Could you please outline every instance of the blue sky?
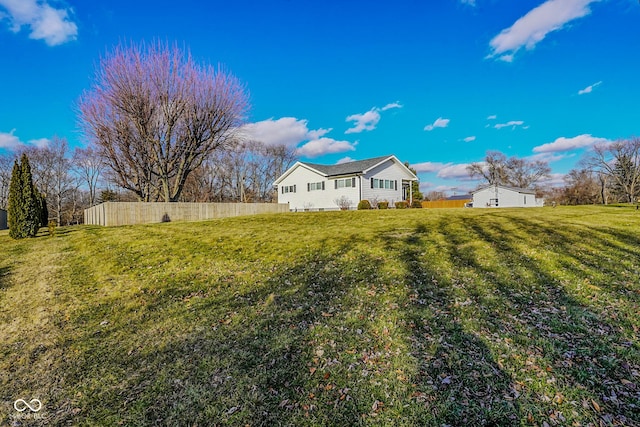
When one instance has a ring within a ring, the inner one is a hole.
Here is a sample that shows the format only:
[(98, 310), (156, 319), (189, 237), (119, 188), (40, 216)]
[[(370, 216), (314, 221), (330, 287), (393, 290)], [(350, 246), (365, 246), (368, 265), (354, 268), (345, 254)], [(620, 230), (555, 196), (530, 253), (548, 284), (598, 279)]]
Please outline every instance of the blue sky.
[(422, 189), (461, 193), (478, 185), (467, 179), (465, 165), (483, 159), (487, 150), (499, 150), (510, 156), (547, 159), (554, 173), (552, 182), (558, 183), (594, 143), (640, 135), (640, 3), (636, 0), (458, 0), (377, 2), (353, 0), (296, 1), (292, 0), (165, 1), (0, 0), (0, 150), (15, 150), (21, 146), (45, 144), (52, 136), (66, 137), (73, 147), (86, 144), (78, 130), (75, 104), (82, 91), (90, 87), (98, 59), (120, 42), (164, 40), (186, 46), (200, 62), (222, 64), (247, 85), (252, 107), (245, 132), (268, 143), (285, 143), (298, 149), (302, 159), (327, 164), (391, 154), (411, 163), (419, 172)]

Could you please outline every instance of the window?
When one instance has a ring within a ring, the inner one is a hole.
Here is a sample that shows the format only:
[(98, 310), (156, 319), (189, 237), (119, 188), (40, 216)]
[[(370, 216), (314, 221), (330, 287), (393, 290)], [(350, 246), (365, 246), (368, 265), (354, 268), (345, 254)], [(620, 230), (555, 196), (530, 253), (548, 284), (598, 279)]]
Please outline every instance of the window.
[(356, 187), (356, 177), (351, 177), (353, 178), (338, 179), (334, 181), (334, 188), (336, 189), (348, 187)]
[(324, 190), (325, 188), (325, 183), (323, 182), (317, 182), (313, 183), (308, 183), (307, 186), (307, 191)]
[(489, 206), (498, 206), (498, 199), (496, 198), (494, 199), (490, 199), (489, 204)]
[(295, 193), (296, 191), (296, 185), (293, 185), (289, 186), (283, 186), (282, 189), (282, 194), (291, 193)]
[(397, 192), (397, 180), (388, 180), (373, 178), (371, 178), (371, 188), (373, 188), (396, 190)]

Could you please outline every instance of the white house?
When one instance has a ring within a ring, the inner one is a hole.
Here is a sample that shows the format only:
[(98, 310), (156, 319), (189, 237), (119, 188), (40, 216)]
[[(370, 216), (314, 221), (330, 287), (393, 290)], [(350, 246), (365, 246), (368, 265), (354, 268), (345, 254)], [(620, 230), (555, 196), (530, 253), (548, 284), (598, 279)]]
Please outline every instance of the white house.
[(333, 165), (321, 165), (298, 161), (273, 183), (278, 193), (278, 203), (288, 203), (290, 210), (334, 210), (339, 209), (337, 200), (344, 197), (348, 202), (350, 210), (356, 208), (360, 200), (379, 201), (388, 201), (392, 207), (394, 202), (411, 199), (410, 183), (419, 180), (408, 168), (393, 155)]
[(481, 188), (472, 193), (473, 199), (473, 208), (504, 207), (540, 207), (544, 205), (544, 199), (537, 198), (534, 190), (517, 188), (498, 185), (491, 185)]

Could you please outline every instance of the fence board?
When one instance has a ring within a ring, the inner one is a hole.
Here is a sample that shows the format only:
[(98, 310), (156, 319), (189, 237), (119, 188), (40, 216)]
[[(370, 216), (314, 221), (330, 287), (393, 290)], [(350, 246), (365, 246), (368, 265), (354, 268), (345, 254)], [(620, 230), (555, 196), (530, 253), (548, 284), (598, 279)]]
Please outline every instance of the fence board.
[(422, 204), (423, 208), (464, 208), (465, 204), (472, 201), (472, 198), (467, 200), (449, 200), (427, 201), (423, 201)]
[(196, 221), (209, 219), (258, 214), (289, 212), (289, 204), (261, 203), (155, 203), (133, 202), (106, 202), (84, 210), (84, 224), (110, 226), (114, 226), (177, 221)]

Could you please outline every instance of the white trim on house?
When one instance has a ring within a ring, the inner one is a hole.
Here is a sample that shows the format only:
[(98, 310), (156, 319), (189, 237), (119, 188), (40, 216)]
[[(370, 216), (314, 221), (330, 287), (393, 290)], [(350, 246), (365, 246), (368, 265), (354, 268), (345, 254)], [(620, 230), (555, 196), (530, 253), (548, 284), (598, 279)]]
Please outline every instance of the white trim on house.
[(489, 185), (472, 192), (474, 208), (493, 208), (516, 207), (542, 207), (544, 204), (544, 198), (537, 198), (535, 190), (518, 188), (499, 185)]
[(388, 201), (391, 206), (394, 202), (405, 200), (405, 195), (411, 197), (410, 184), (419, 179), (407, 167), (394, 156), (390, 155), (382, 157), (350, 162), (337, 165), (320, 165), (298, 161), (273, 183), (278, 195), (278, 203), (288, 203), (291, 211), (308, 210), (339, 210), (336, 200), (344, 196), (349, 202), (349, 209), (355, 209), (360, 201), (365, 199), (369, 200)]

